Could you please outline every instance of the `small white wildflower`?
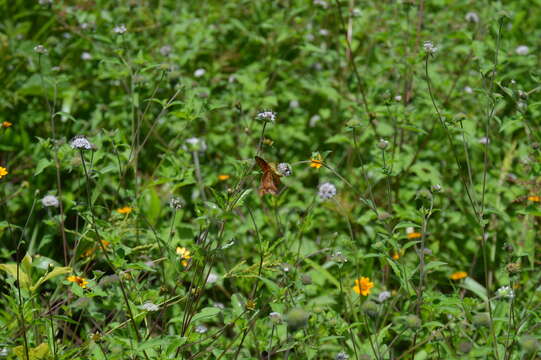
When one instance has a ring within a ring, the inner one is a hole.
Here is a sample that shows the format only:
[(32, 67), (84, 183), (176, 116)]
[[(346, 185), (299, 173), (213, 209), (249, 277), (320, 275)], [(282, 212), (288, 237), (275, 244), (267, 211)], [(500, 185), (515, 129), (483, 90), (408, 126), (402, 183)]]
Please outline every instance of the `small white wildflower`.
[(425, 51), (429, 54), (433, 54), (437, 52), (438, 48), (430, 41), (425, 41), (423, 45)]
[(513, 299), (515, 295), (513, 290), (508, 286), (502, 286), (504, 287), (500, 287), (496, 292), (497, 297), (500, 297), (509, 299)]
[(222, 310), (225, 309), (225, 305), (223, 303), (217, 302), (213, 304), (214, 306), (215, 307)]
[(196, 325), (195, 332), (199, 334), (203, 334), (207, 332), (208, 330), (208, 328), (204, 325), (198, 325), (197, 327)]
[(58, 207), (59, 205), (59, 201), (57, 197), (53, 195), (47, 195), (41, 199), (42, 205), (45, 207)]
[(473, 89), (471, 87), (467, 86), (465, 88), (464, 86), (464, 90), (467, 94), (471, 94), (473, 93)]
[(442, 190), (442, 186), (440, 184), (436, 184), (431, 187), (432, 192), (440, 192)]
[(276, 120), (276, 113), (272, 111), (265, 111), (258, 113), (256, 117), (257, 120), (261, 120), (267, 122), (275, 122)]
[(283, 318), (281, 314), (277, 312), (271, 312), (269, 315), (269, 317), (273, 323), (278, 324), (282, 322), (283, 320)]
[(407, 227), (406, 230), (406, 234), (410, 234), (415, 232), (414, 228), (412, 227)]
[(175, 210), (181, 209), (183, 207), (183, 203), (184, 203), (182, 199), (177, 197), (172, 197), (169, 202), (170, 207)]
[(325, 200), (333, 198), (336, 194), (337, 191), (335, 185), (332, 184), (328, 182), (322, 183), (319, 187), (318, 196), (319, 194), (320, 199)]
[(312, 33), (308, 33), (307, 35), (306, 33), (306, 37), (305, 35), (307, 41), (311, 42), (312, 41), (315, 39), (314, 35)]
[(52, 4), (52, 0), (39, 0), (39, 4), (42, 5), (47, 5)]
[(204, 76), (206, 72), (206, 70), (202, 68), (198, 68), (200, 69), (196, 69), (194, 73), (194, 76), (198, 78)]
[(89, 150), (93, 149), (93, 146), (86, 137), (82, 135), (78, 135), (71, 140), (71, 147), (75, 149), (85, 150)]
[(529, 47), (524, 45), (520, 45), (515, 49), (515, 53), (518, 55), (527, 55), (529, 52)]
[(325, 29), (320, 29), (319, 32), (320, 35), (323, 36), (328, 36), (329, 34), (329, 30)]
[(293, 109), (296, 108), (298, 108), (300, 105), (298, 100), (291, 100), (289, 104), (289, 107)]
[(218, 275), (214, 273), (210, 273), (207, 278), (207, 281), (205, 281), (209, 284), (212, 284), (218, 281), (219, 277)]
[(85, 22), (84, 22), (79, 25), (79, 26), (81, 30), (86, 30), (90, 28), (90, 24), (89, 24)]
[(335, 360), (345, 360), (349, 359), (349, 355), (348, 355), (344, 352), (340, 352), (335, 356)]
[(154, 312), (159, 311), (159, 305), (153, 303), (149, 301), (148, 301), (138, 307), (141, 308), (139, 309), (150, 312)]
[(316, 114), (312, 116), (309, 121), (309, 125), (310, 127), (314, 127), (321, 119), (322, 118), (318, 115)]
[(402, 101), (402, 96), (400, 95), (398, 95), (394, 97), (395, 101), (400, 102)]
[(118, 25), (113, 28), (113, 32), (120, 35), (121, 35), (128, 31), (127, 30), (126, 26), (123, 24), (119, 24), (121, 25)]
[(468, 12), (465, 16), (465, 20), (472, 23), (478, 23), (479, 21), (479, 17), (477, 13), (473, 12)]
[(490, 143), (490, 139), (487, 137), (483, 137), (479, 139), (479, 143), (485, 145), (485, 144), (489, 144)]
[(377, 146), (381, 149), (384, 150), (389, 147), (389, 143), (388, 141), (384, 139), (380, 139), (380, 140)]
[(285, 272), (289, 272), (290, 270), (290, 265), (286, 263), (282, 264), (282, 270)]
[(360, 9), (356, 8), (355, 7), (352, 11), (352, 15), (355, 17), (357, 17), (361, 16), (362, 12)]
[(327, 9), (328, 5), (326, 1), (322, 0), (314, 0), (313, 3), (315, 5), (320, 6), (325, 9)]
[(381, 303), (384, 302), (391, 297), (391, 293), (388, 291), (382, 291), (378, 296), (377, 301)]
[(236, 76), (234, 75), (230, 75), (228, 78), (228, 82), (231, 83), (237, 82), (236, 81)]
[(83, 52), (81, 55), (81, 59), (84, 60), (90, 60), (92, 59), (92, 55), (88, 52)]
[(172, 47), (169, 45), (163, 45), (159, 50), (160, 54), (164, 56), (168, 56), (172, 51)]
[(205, 141), (202, 139), (194, 137), (187, 139), (186, 142), (188, 145), (188, 149), (193, 152), (194, 151), (205, 151), (207, 147)]
[(286, 177), (291, 175), (292, 174), (292, 170), (290, 165), (287, 163), (279, 163), (277, 167), (277, 171), (282, 175)]
[(34, 51), (39, 54), (47, 54), (48, 50), (42, 45), (38, 45), (34, 47)]

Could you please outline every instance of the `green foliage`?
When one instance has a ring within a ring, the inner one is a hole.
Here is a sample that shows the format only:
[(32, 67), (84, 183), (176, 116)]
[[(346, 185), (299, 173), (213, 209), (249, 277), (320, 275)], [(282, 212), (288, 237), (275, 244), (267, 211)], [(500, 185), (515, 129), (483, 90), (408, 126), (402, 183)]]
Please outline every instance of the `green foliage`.
[[(541, 335), (539, 244), (541, 149), (539, 46), (541, 10), (539, 1), (324, 1), (320, 0), (234, 1), (0, 1), (0, 241), (0, 358), (19, 359), (344, 359), (452, 358), (529, 359), (539, 358)], [(269, 163), (268, 168), (254, 160), (257, 155)]]

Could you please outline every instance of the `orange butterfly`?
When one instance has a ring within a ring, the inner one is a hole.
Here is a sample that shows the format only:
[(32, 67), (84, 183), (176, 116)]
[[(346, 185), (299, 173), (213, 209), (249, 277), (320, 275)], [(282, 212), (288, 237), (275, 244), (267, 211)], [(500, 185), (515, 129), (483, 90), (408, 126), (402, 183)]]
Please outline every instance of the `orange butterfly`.
[(267, 194), (278, 195), (278, 187), (281, 183), (280, 179), (281, 175), (277, 172), (273, 166), (260, 157), (256, 156), (255, 159), (257, 163), (263, 172), (261, 180), (261, 184), (259, 188), (259, 193), (261, 196)]

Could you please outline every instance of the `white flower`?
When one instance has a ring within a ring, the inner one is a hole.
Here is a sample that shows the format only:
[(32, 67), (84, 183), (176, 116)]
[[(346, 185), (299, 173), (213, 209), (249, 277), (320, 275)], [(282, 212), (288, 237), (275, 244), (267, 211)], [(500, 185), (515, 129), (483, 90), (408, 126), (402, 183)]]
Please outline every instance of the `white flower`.
[(9, 353), (9, 351), (7, 347), (5, 347), (0, 349), (0, 357), (7, 357)]
[(361, 16), (362, 13), (360, 9), (356, 8), (355, 7), (352, 11), (352, 15), (355, 17), (357, 17)]
[(38, 45), (34, 47), (34, 51), (39, 54), (45, 54), (49, 51), (42, 45)]
[(335, 196), (337, 191), (335, 185), (332, 184), (328, 182), (324, 183), (319, 186), (318, 196), (319, 194), (320, 199), (325, 200), (333, 198)]
[(271, 312), (269, 315), (269, 317), (273, 323), (278, 324), (282, 322), (283, 318), (281, 314), (277, 312)]
[(118, 25), (113, 28), (113, 32), (120, 35), (124, 34), (127, 30), (126, 26), (123, 24), (119, 24), (121, 25)]
[(309, 121), (309, 125), (310, 127), (314, 127), (321, 119), (322, 118), (318, 115), (316, 114), (312, 116)]
[(378, 147), (383, 150), (387, 148), (389, 145), (389, 141), (388, 141), (384, 139), (380, 139), (379, 144), (378, 142)]
[(208, 276), (207, 281), (205, 281), (209, 284), (212, 284), (218, 281), (219, 277), (218, 275), (214, 273), (210, 273)]
[(200, 68), (196, 70), (195, 69), (194, 76), (198, 78), (204, 76), (206, 72), (206, 70), (202, 68)]
[(473, 93), (473, 89), (471, 87), (467, 86), (465, 88), (464, 86), (464, 91), (469, 94), (472, 94)]
[(261, 120), (267, 122), (275, 122), (276, 120), (276, 113), (271, 111), (265, 111), (258, 113), (256, 117), (257, 120)]
[(186, 142), (188, 145), (188, 149), (193, 152), (195, 151), (199, 151), (204, 152), (207, 148), (205, 141), (203, 139), (195, 138), (197, 137), (193, 137), (188, 139), (187, 138)]
[(90, 60), (92, 59), (92, 55), (91, 54), (87, 52), (83, 52), (81, 55), (81, 59), (84, 60)]
[(429, 54), (433, 54), (437, 52), (438, 48), (430, 41), (425, 41), (423, 45), (425, 51)]
[(406, 229), (406, 233), (409, 234), (414, 233), (415, 231), (413, 227), (407, 227)]
[(394, 97), (395, 101), (400, 102), (402, 101), (402, 96), (400, 95), (398, 95)]
[(479, 143), (485, 145), (485, 144), (489, 144), (490, 143), (490, 139), (487, 137), (483, 137), (479, 139)]
[(289, 104), (289, 107), (293, 109), (299, 107), (299, 101), (297, 100), (291, 100)]
[(228, 82), (231, 83), (237, 82), (236, 81), (236, 76), (234, 75), (230, 75), (228, 78)]
[(479, 17), (477, 13), (473, 12), (468, 12), (465, 16), (465, 20), (472, 23), (478, 23), (479, 21)]
[(513, 290), (508, 286), (502, 286), (504, 287), (500, 287), (496, 292), (497, 297), (507, 298), (509, 299), (513, 299), (515, 295)]
[(159, 305), (157, 305), (149, 301), (146, 302), (140, 306), (138, 307), (142, 310), (144, 310), (150, 312), (155, 312), (159, 310)]
[(314, 5), (317, 5), (323, 7), (321, 8), (327, 9), (328, 5), (326, 1), (322, 0), (315, 0), (313, 1)]
[(45, 5), (52, 4), (52, 0), (39, 0), (39, 4), (41, 5)]
[(323, 36), (328, 36), (329, 34), (329, 30), (325, 29), (320, 29), (319, 32), (320, 35)]
[(519, 45), (515, 50), (516, 54), (519, 55), (527, 55), (529, 52), (529, 47), (524, 45)]
[(42, 205), (45, 207), (58, 207), (59, 205), (59, 201), (57, 197), (53, 195), (47, 195), (41, 199)]
[(182, 208), (183, 204), (183, 200), (180, 198), (176, 197), (172, 197), (169, 202), (170, 207), (175, 210)]
[(172, 49), (173, 48), (169, 45), (165, 45), (161, 47), (159, 51), (161, 55), (166, 56), (167, 56), (171, 53)]
[(382, 291), (378, 296), (378, 297), (377, 301), (381, 303), (385, 301), (391, 297), (391, 293), (388, 291)]
[(85, 150), (89, 150), (93, 149), (93, 146), (86, 137), (82, 135), (78, 135), (71, 140), (71, 147), (75, 149)]
[(196, 333), (203, 334), (207, 332), (208, 330), (208, 328), (204, 325), (198, 325), (197, 327), (196, 325), (195, 331)]
[(277, 167), (277, 170), (281, 175), (286, 176), (286, 177), (291, 175), (292, 174), (292, 170), (290, 165), (287, 163), (279, 163)]
[(213, 304), (214, 306), (215, 307), (222, 310), (225, 309), (225, 305), (223, 303), (217, 302)]
[(349, 355), (348, 355), (344, 352), (340, 352), (335, 356), (335, 360), (345, 360), (349, 359)]

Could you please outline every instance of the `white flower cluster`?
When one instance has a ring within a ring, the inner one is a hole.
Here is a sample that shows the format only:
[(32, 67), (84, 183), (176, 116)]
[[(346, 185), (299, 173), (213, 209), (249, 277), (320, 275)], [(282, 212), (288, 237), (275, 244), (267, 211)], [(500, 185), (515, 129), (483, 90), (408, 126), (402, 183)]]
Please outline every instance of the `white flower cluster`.
[(336, 195), (337, 191), (335, 185), (332, 184), (328, 182), (324, 183), (319, 186), (318, 196), (323, 200), (331, 199), (332, 198)]

